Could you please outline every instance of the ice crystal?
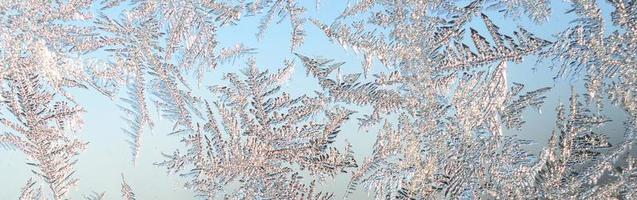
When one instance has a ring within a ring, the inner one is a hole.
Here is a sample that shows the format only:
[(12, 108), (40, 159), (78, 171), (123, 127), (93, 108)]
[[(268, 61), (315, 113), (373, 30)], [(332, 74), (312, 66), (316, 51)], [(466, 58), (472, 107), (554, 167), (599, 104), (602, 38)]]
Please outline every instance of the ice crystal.
[[(637, 123), (637, 64), (634, 53), (637, 49), (637, 2), (626, 0), (593, 1), (579, 0), (564, 2), (568, 9), (564, 14), (547, 0), (400, 1), (364, 0), (348, 2), (330, 22), (321, 17), (318, 0), (309, 7), (301, 0), (263, 0), (229, 1), (193, 0), (0, 1), (0, 148), (23, 152), (33, 175), (19, 191), (19, 199), (68, 199), (80, 178), (74, 174), (77, 157), (88, 145), (75, 135), (81, 130), (83, 108), (75, 99), (77, 89), (94, 91), (115, 100), (121, 111), (133, 163), (139, 164), (146, 130), (168, 122), (173, 130), (157, 130), (168, 134), (180, 146), (154, 164), (179, 175), (197, 199), (320, 199), (343, 198), (330, 191), (322, 191), (319, 185), (338, 176), (350, 176), (348, 186), (341, 191), (349, 198), (357, 191), (365, 190), (375, 199), (634, 199), (637, 191), (637, 163), (632, 148), (635, 144)], [(284, 46), (284, 67), (269, 71), (247, 56), (260, 53), (240, 40), (229, 44), (218, 38), (222, 29), (244, 25), (252, 20), (256, 40), (263, 40), (273, 24), (289, 20), (289, 46)], [(520, 130), (537, 133), (527, 120), (531, 109), (539, 109), (553, 98), (562, 78), (571, 84), (570, 98), (556, 107), (555, 125), (548, 141), (533, 141), (511, 133)], [(323, 55), (309, 55), (306, 27), (313, 26), (320, 37), (360, 56), (360, 69)], [(555, 83), (536, 86), (512, 78), (510, 67), (530, 57), (537, 60), (537, 67), (553, 70)], [(357, 162), (355, 151), (361, 143), (350, 144), (340, 132), (349, 132), (348, 123), (357, 123), (359, 130), (377, 135), (370, 154)], [(540, 29), (553, 15), (575, 17), (553, 37), (549, 37)], [(296, 64), (305, 70), (306, 81), (316, 85), (312, 90), (298, 91), (285, 84), (295, 81)], [(211, 78), (218, 68), (237, 64), (246, 59), (248, 68), (223, 74), (221, 82)], [(624, 134), (615, 143), (605, 125), (616, 121), (624, 122)], [(121, 194), (124, 199), (136, 199), (135, 193), (122, 174)], [(618, 119), (605, 116), (609, 107), (626, 117)], [(106, 193), (94, 193), (83, 197), (87, 199), (104, 199)], [(530, 26), (507, 27), (526, 20), (536, 24)], [(208, 86), (209, 91), (199, 91), (195, 84)], [(539, 154), (531, 150), (531, 144), (539, 144)]]
[(132, 189), (128, 184), (125, 179), (123, 175), (122, 176), (122, 184), (121, 191), (123, 199), (128, 200), (136, 200), (135, 195)]
[[(64, 199), (70, 189), (74, 187), (78, 180), (72, 176), (74, 172), (73, 166), (76, 161), (75, 156), (85, 148), (85, 143), (72, 136), (82, 124), (78, 116), (83, 110), (78, 107), (69, 105), (67, 101), (56, 101), (52, 93), (46, 91), (38, 76), (25, 71), (18, 71), (3, 77), (8, 80), (3, 90), (2, 95), (7, 111), (13, 116), (0, 118), (0, 122), (11, 132), (0, 139), (16, 147), (25, 154), (29, 156), (30, 160), (27, 164), (35, 168), (32, 172), (47, 183), (53, 199)], [(39, 189), (33, 189), (35, 183), (31, 178), (23, 190), (22, 196), (25, 198), (37, 196)]]
[(94, 192), (90, 195), (85, 195), (85, 199), (88, 200), (101, 200), (105, 199), (105, 194), (104, 192), (100, 193)]
[[(312, 192), (316, 184), (306, 185), (300, 182), (301, 177), (295, 170), (308, 171), (310, 175), (318, 177), (333, 176), (357, 165), (350, 151), (341, 152), (332, 146), (340, 130), (341, 124), (346, 121), (353, 112), (342, 108), (331, 106), (323, 96), (309, 96), (291, 97), (289, 93), (281, 92), (281, 80), (288, 75), (291, 65), (273, 74), (263, 71), (259, 71), (254, 62), (249, 62), (249, 68), (243, 70), (244, 79), (233, 73), (227, 74), (223, 77), (230, 85), (220, 85), (209, 87), (213, 93), (220, 95), (221, 100), (205, 104), (207, 116), (205, 122), (193, 124), (193, 131), (184, 130), (183, 142), (188, 148), (187, 153), (175, 152), (167, 156), (168, 160), (157, 164), (167, 167), (169, 171), (180, 172), (191, 180), (186, 184), (201, 196), (207, 198), (219, 197), (220, 193), (227, 193), (225, 197), (240, 198), (256, 198), (293, 199), (302, 197), (323, 198), (332, 195)], [(241, 184), (235, 193), (226, 189), (233, 184)], [(324, 115), (323, 120), (312, 120), (317, 115)]]

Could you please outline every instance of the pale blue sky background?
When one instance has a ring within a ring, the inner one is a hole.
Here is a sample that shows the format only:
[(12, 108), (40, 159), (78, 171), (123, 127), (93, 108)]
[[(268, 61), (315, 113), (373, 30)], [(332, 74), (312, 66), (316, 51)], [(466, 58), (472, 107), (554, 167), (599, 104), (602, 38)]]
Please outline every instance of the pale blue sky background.
[[(165, 135), (170, 132), (172, 124), (158, 119), (154, 112), (153, 116), (156, 126), (154, 130), (146, 132), (143, 141), (140, 160), (136, 166), (132, 166), (129, 145), (125, 142), (128, 136), (119, 129), (126, 124), (119, 118), (122, 114), (115, 105), (121, 102), (111, 100), (93, 91), (83, 90), (73, 90), (79, 103), (86, 107), (85, 127), (79, 136), (89, 142), (88, 149), (79, 156), (76, 175), (80, 180), (79, 187), (72, 191), (71, 199), (81, 199), (83, 195), (94, 192), (106, 192), (107, 199), (120, 199), (121, 178), (120, 173), (124, 174), (139, 199), (192, 199), (192, 193), (183, 189), (183, 182), (177, 175), (167, 175), (165, 170), (152, 164), (163, 159), (161, 152), (170, 153), (181, 146), (178, 137)], [(291, 80), (284, 89), (294, 96), (307, 93), (317, 88), (315, 79), (307, 77), (300, 61), (289, 50), (290, 25), (287, 19), (278, 24), (272, 24), (261, 42), (255, 38), (259, 17), (246, 17), (237, 26), (223, 28), (217, 33), (222, 46), (232, 46), (238, 42), (257, 49), (255, 56), (259, 68), (275, 71), (283, 66), (283, 59), (295, 59), (296, 69)], [(582, 85), (581, 83), (563, 79), (553, 80), (554, 71), (547, 69), (550, 63), (535, 65), (535, 58), (525, 58), (521, 64), (509, 63), (508, 81), (525, 83), (527, 91), (549, 86), (554, 88), (546, 94), (550, 97), (542, 108), (542, 115), (532, 109), (523, 114), (527, 122), (521, 131), (509, 131), (508, 134), (517, 134), (524, 138), (537, 140), (539, 147), (545, 144), (554, 125), (555, 117), (555, 109), (559, 101), (566, 102), (570, 95), (570, 84)], [(305, 26), (307, 33), (306, 41), (296, 52), (311, 56), (318, 56), (346, 62), (341, 73), (361, 72), (361, 56), (354, 53), (351, 49), (345, 50), (338, 45), (330, 42), (328, 38), (314, 26), (309, 23)], [(511, 19), (505, 19), (495, 12), (486, 12), (503, 33), (511, 34), (520, 25), (540, 37), (554, 42), (553, 35), (567, 26), (574, 14), (564, 15), (568, 5), (561, 1), (552, 1), (552, 15), (548, 22), (538, 25), (532, 23), (524, 17), (513, 24)], [(32, 175), (23, 154), (16, 151), (0, 150), (0, 199), (17, 199), (20, 189)], [(366, 133), (359, 130), (354, 119), (344, 126), (338, 140), (340, 146), (345, 139), (351, 142), (357, 155), (357, 161), (362, 162), (371, 152), (371, 148), (376, 138), (375, 130)], [(308, 9), (308, 16), (329, 24), (342, 12), (346, 5), (344, 1), (332, 0), (322, 0), (318, 12), (314, 7), (314, 1), (298, 1)], [(605, 114), (616, 120), (608, 124), (603, 130), (617, 141), (624, 131), (622, 123), (623, 115), (621, 111), (611, 106), (606, 106)], [(227, 72), (236, 72), (245, 66), (243, 60), (219, 66), (215, 71), (207, 74), (202, 86), (218, 84), (221, 76)], [(336, 194), (337, 199), (341, 199), (349, 179), (349, 174), (344, 174), (326, 182), (321, 187)], [(477, 17), (468, 25), (483, 33), (488, 33), (481, 20)], [(393, 70), (377, 65), (372, 72)], [(354, 196), (364, 198), (366, 191), (361, 190)], [(608, 6), (604, 6), (604, 12), (607, 17), (611, 11)], [(215, 99), (208, 93), (204, 93), (206, 98)]]

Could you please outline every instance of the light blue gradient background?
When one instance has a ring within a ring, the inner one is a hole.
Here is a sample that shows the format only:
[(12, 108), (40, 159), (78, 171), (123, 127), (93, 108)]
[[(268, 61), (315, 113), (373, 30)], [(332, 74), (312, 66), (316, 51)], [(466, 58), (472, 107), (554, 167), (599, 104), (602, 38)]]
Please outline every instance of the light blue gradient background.
[[(70, 199), (83, 199), (82, 195), (98, 192), (106, 192), (107, 199), (121, 199), (121, 172), (125, 175), (129, 184), (134, 190), (139, 199), (192, 199), (193, 194), (183, 188), (183, 180), (175, 174), (168, 175), (164, 169), (152, 164), (164, 159), (160, 153), (172, 153), (175, 149), (182, 148), (179, 137), (166, 135), (171, 131), (172, 123), (159, 119), (152, 105), (153, 114), (152, 118), (156, 125), (155, 129), (146, 131), (142, 143), (141, 156), (136, 166), (131, 163), (131, 151), (126, 141), (128, 136), (120, 130), (127, 125), (120, 117), (123, 113), (116, 106), (121, 101), (113, 101), (92, 90), (82, 90), (76, 89), (71, 91), (76, 95), (78, 103), (86, 108), (85, 126), (79, 137), (90, 143), (87, 150), (79, 155), (75, 177), (80, 179), (79, 186), (71, 192)], [(287, 19), (278, 24), (272, 24), (260, 42), (255, 36), (260, 17), (245, 17), (237, 26), (223, 28), (217, 33), (221, 46), (228, 47), (240, 42), (250, 47), (258, 48), (255, 56), (259, 68), (274, 71), (283, 67), (283, 59), (295, 59), (296, 67), (292, 78), (283, 89), (295, 96), (308, 93), (319, 88), (316, 79), (305, 76), (305, 70), (298, 59), (290, 51), (290, 25)], [(541, 63), (537, 65), (534, 57), (527, 57), (519, 64), (509, 62), (508, 71), (508, 82), (524, 83), (527, 91), (549, 86), (554, 88), (546, 94), (549, 98), (542, 108), (542, 114), (530, 108), (523, 116), (527, 122), (521, 131), (507, 131), (507, 134), (516, 134), (525, 139), (533, 139), (539, 143), (531, 150), (536, 151), (545, 144), (554, 126), (556, 106), (561, 102), (566, 103), (570, 95), (570, 85), (576, 85), (579, 91), (583, 91), (581, 78), (552, 80), (556, 70), (549, 70), (550, 63)], [(500, 27), (502, 33), (510, 34), (520, 26), (542, 38), (554, 41), (554, 35), (568, 26), (574, 15), (564, 13), (569, 9), (567, 3), (559, 1), (552, 1), (552, 14), (548, 22), (538, 25), (523, 17), (517, 20), (502, 18), (500, 14), (494, 11), (485, 13)], [(309, 23), (305, 26), (307, 33), (305, 43), (296, 51), (305, 55), (323, 57), (347, 62), (340, 73), (361, 72), (362, 56), (331, 42), (318, 28)], [(34, 177), (24, 155), (17, 151), (0, 150), (0, 199), (17, 199), (20, 189), (30, 177)], [(358, 162), (362, 162), (371, 152), (376, 136), (376, 129), (366, 132), (358, 130), (356, 119), (346, 123), (336, 145), (342, 146), (345, 139), (351, 142)], [(314, 7), (314, 1), (298, 1), (306, 6), (308, 16), (329, 24), (345, 9), (346, 2), (337, 0), (322, 0), (318, 11)], [(206, 79), (199, 88), (195, 88), (196, 92), (211, 100), (216, 98), (205, 91), (205, 87), (219, 83), (223, 74), (229, 72), (236, 72), (246, 66), (242, 60), (235, 63), (227, 63), (206, 74)], [(622, 111), (613, 106), (606, 105), (603, 113), (615, 120), (601, 129), (607, 134), (611, 135), (614, 143), (621, 139), (624, 129), (622, 122), (625, 117)], [(320, 186), (324, 190), (334, 192), (337, 200), (342, 198), (349, 179), (349, 174), (344, 174), (328, 180)], [(482, 33), (491, 40), (481, 19), (476, 18), (468, 25)], [(377, 64), (373, 68), (373, 72), (390, 72), (394, 70)], [(354, 199), (371, 198), (366, 196), (367, 191), (361, 189), (354, 194)], [(607, 18), (612, 10), (603, 2), (603, 12)], [(365, 113), (359, 112), (352, 120)], [(125, 89), (119, 93), (124, 95)]]

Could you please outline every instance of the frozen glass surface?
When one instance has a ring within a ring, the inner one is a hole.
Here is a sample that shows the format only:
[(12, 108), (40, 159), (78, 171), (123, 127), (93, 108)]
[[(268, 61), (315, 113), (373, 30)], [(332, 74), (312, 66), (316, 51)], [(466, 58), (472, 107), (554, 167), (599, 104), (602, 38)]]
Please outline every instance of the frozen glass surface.
[(34, 1), (0, 0), (0, 199), (427, 199), (636, 199), (637, 175), (634, 146), (637, 122), (637, 2), (626, 0), (598, 1), (495, 0), (456, 1), (438, 0), (413, 0), (297, 1), (293, 0), (193, 1), (170, 0)]

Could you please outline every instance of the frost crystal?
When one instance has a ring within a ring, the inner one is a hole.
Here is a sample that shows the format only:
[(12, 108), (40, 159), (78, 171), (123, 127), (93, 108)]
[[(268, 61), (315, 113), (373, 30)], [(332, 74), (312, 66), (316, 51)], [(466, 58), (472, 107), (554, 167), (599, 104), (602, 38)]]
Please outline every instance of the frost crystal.
[[(637, 132), (637, 2), (626, 0), (593, 1), (575, 0), (558, 4), (569, 9), (564, 13), (547, 0), (402, 1), (362, 0), (347, 3), (285, 0), (249, 0), (237, 1), (123, 0), (29, 1), (7, 0), (0, 3), (0, 148), (24, 153), (32, 175), (17, 194), (19, 199), (69, 199), (82, 178), (74, 173), (80, 153), (90, 146), (76, 134), (82, 130), (84, 108), (76, 99), (79, 90), (94, 91), (113, 100), (119, 106), (124, 124), (121, 129), (127, 136), (133, 164), (138, 165), (148, 129), (168, 134), (178, 146), (153, 165), (180, 177), (196, 199), (341, 199), (365, 191), (374, 199), (637, 199), (637, 160), (633, 149)], [(278, 23), (289, 26), (282, 49), (285, 66), (272, 70), (255, 61), (264, 51), (251, 46), (252, 40), (263, 42)], [(551, 70), (554, 83), (517, 80), (512, 72), (528, 58), (537, 61), (537, 68)], [(360, 68), (331, 57), (335, 54), (310, 55), (317, 39), (357, 54), (351, 58), (360, 62)], [(533, 124), (546, 119), (556, 121), (547, 141), (532, 140), (519, 132), (542, 135)], [(256, 38), (240, 38), (229, 44), (224, 31), (249, 24)], [(575, 18), (551, 37), (543, 29), (554, 17)], [(135, 193), (122, 174), (121, 197), (132, 200), (146, 191)], [(341, 177), (350, 178), (344, 189), (327, 191), (322, 185)], [(537, 119), (528, 111), (559, 102), (556, 110)], [(373, 145), (347, 139), (364, 131), (377, 137)], [(559, 96), (563, 80), (569, 80), (570, 98)], [(106, 193), (90, 193), (83, 198), (104, 200)], [(610, 127), (615, 122), (624, 123), (623, 134), (614, 133), (622, 128)], [(298, 91), (298, 78), (311, 85)], [(247, 68), (240, 70), (236, 61), (246, 61)], [(169, 124), (172, 130), (156, 130), (164, 124)], [(336, 7), (343, 11), (329, 17)], [(216, 73), (231, 65), (230, 72)], [(354, 151), (369, 149), (369, 154)], [(15, 162), (3, 158), (2, 163)]]

